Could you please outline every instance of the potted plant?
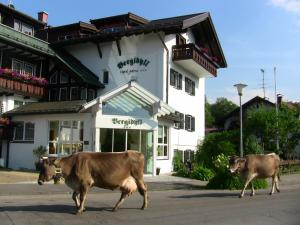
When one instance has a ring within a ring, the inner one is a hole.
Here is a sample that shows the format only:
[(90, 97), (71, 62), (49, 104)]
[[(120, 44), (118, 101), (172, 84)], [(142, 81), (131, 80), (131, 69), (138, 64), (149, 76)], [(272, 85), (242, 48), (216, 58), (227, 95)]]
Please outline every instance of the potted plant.
[(40, 165), (39, 162), (40, 158), (46, 155), (47, 151), (46, 147), (41, 145), (37, 147), (38, 148), (33, 149), (33, 154), (36, 159), (35, 163), (35, 167), (37, 171), (38, 170), (40, 169)]

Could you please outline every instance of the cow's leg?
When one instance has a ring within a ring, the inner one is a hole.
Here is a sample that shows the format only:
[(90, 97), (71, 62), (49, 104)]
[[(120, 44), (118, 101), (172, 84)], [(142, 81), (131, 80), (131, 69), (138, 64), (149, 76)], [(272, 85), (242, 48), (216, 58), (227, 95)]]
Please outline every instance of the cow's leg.
[(84, 185), (82, 185), (80, 189), (80, 204), (78, 209), (77, 210), (76, 214), (81, 214), (84, 210), (84, 206), (88, 190), (88, 186)]
[(252, 175), (247, 177), (246, 181), (242, 190), (239, 196), (241, 198), (244, 196), (245, 190), (249, 184), (255, 177), (257, 175), (253, 174)]
[(72, 199), (74, 200), (76, 206), (76, 210), (78, 210), (80, 205), (79, 198), (78, 199), (79, 193), (78, 191), (73, 191)]
[(275, 180), (275, 187), (278, 193), (279, 191), (280, 193), (279, 184), (279, 180), (278, 175), (277, 173)]
[(119, 200), (113, 209), (113, 211), (116, 211), (121, 205), (121, 203), (122, 205), (125, 199), (128, 194), (127, 192), (123, 191), (122, 190), (121, 196)]
[(251, 192), (250, 196), (254, 196), (255, 195), (255, 191), (253, 183), (253, 181), (251, 181), (250, 185), (251, 183)]
[(148, 204), (148, 199), (147, 188), (143, 180), (139, 179), (140, 180), (136, 180), (136, 181), (138, 188), (139, 193), (143, 196), (144, 200), (143, 199), (143, 204), (141, 209), (143, 209), (147, 208)]
[(275, 188), (275, 177), (277, 177), (276, 173), (275, 175), (272, 176), (272, 186), (270, 194), (271, 196), (274, 192)]

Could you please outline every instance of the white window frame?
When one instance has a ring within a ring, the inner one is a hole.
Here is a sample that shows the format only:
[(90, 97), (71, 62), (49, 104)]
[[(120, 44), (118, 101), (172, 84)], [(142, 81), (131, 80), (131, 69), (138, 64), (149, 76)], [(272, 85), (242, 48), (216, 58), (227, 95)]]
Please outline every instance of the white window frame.
[(167, 155), (159, 156), (157, 151), (158, 151), (156, 148), (157, 159), (160, 160), (168, 160), (169, 158), (169, 150), (170, 134), (170, 130), (168, 126), (164, 124), (159, 124), (158, 127), (159, 130), (159, 127), (163, 127), (163, 132), (162, 137), (164, 137), (165, 131), (164, 127), (165, 129), (166, 127), (167, 133), (167, 143), (159, 143), (158, 140), (158, 135), (157, 138), (157, 149), (160, 145), (161, 146), (163, 147), (163, 154), (164, 152), (164, 147), (168, 147), (167, 148)]
[[(17, 19), (14, 19), (14, 29), (25, 34), (32, 36), (34, 36), (34, 28), (33, 26), (23, 22)], [(32, 31), (30, 32), (26, 31), (25, 29), (30, 30)], [(18, 24), (18, 28), (17, 29), (16, 24)]]
[[(67, 101), (68, 92), (68, 88), (66, 87), (61, 87), (63, 88), (59, 88), (59, 101)], [(65, 89), (66, 91), (66, 99), (64, 100), (61, 99), (61, 95), (62, 89)]]
[[(13, 58), (12, 59), (12, 70), (13, 70), (19, 73), (23, 74), (27, 74), (33, 76), (35, 76), (36, 72), (36, 65), (20, 60)], [(28, 66), (32, 67), (32, 74), (30, 74), (26, 73), (26, 69), (25, 71), (26, 66)], [(15, 63), (17, 63), (21, 64), (21, 69), (20, 71), (15, 69), (14, 66)]]
[[(35, 130), (35, 123), (28, 121), (16, 121), (16, 123), (22, 123), (23, 132), (22, 137), (22, 139), (16, 139), (16, 126), (14, 129), (13, 137), (13, 141), (20, 142), (18, 141), (23, 142), (34, 142)], [(30, 124), (28, 123), (33, 124), (33, 135), (32, 139), (25, 139), (26, 135), (26, 124)]]

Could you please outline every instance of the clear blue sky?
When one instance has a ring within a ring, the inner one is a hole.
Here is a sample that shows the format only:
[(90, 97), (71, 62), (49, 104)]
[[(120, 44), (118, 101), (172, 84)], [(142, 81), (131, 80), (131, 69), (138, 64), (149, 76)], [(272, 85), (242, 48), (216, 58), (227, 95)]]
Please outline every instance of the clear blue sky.
[[(300, 101), (300, 0), (253, 0), (249, 1), (237, 0), (141, 0), (112, 0), (108, 1), (90, 0), (50, 0), (46, 1), (26, 0), (13, 0), (15, 8), (36, 18), (37, 12), (43, 10), (49, 13), (49, 24), (54, 26), (81, 21), (132, 12), (150, 20), (200, 12), (210, 12), (228, 64), (228, 68), (219, 70), (217, 78), (208, 79), (206, 83), (206, 94), (210, 102), (214, 102), (219, 97), (226, 97), (237, 103), (237, 93), (233, 85), (240, 82), (248, 84), (244, 93), (243, 102), (258, 95), (263, 96), (262, 85), (262, 78), (261, 67), (265, 70), (266, 95), (272, 102), (274, 98), (274, 91), (273, 68), (277, 67), (277, 88), (279, 93), (283, 94), (285, 100)], [(1, 0), (2, 3), (7, 4), (9, 0)]]

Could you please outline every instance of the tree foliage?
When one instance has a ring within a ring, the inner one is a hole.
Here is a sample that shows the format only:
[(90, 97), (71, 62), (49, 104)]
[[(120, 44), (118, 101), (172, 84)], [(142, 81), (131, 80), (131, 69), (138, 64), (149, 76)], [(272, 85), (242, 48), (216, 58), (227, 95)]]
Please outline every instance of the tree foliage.
[(224, 117), (226, 115), (231, 112), (238, 107), (236, 104), (229, 100), (223, 97), (219, 98), (217, 98), (216, 102), (213, 104), (211, 104), (211, 113), (215, 121), (215, 125), (219, 127), (221, 125), (220, 122)]

